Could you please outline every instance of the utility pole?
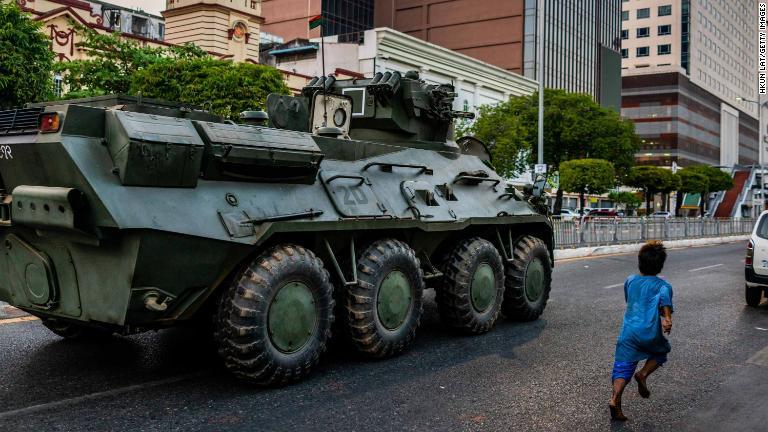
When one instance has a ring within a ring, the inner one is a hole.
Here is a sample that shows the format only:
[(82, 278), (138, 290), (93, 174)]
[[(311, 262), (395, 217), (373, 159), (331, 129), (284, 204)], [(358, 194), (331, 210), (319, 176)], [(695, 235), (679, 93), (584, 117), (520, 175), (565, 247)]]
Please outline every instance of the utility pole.
[(544, 164), (544, 37), (545, 33), (544, 29), (545, 23), (545, 0), (538, 0), (537, 10), (538, 12), (538, 22), (537, 26), (538, 42), (537, 53), (538, 61), (537, 76), (539, 83), (539, 95), (538, 118), (538, 145), (537, 164)]

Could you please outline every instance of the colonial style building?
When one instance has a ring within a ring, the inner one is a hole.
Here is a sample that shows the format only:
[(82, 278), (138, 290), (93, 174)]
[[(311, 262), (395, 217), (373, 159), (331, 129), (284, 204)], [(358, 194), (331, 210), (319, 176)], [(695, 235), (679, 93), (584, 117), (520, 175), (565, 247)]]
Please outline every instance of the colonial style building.
[(261, 0), (166, 0), (166, 10), (162, 12), (165, 20), (167, 30), (166, 41), (173, 44), (191, 43), (224, 59), (232, 59), (236, 61), (249, 61), (258, 62), (259, 54), (259, 40), (260, 26), (264, 21), (261, 15)]
[[(76, 30), (76, 26), (83, 26), (102, 33), (118, 31), (123, 37), (131, 39), (144, 46), (161, 47), (187, 43), (193, 43), (219, 59), (258, 63), (261, 35), (261, 0), (166, 0), (166, 9), (161, 16), (118, 6), (98, 0), (16, 0), (22, 9), (44, 23), (43, 29), (52, 41), (52, 48), (58, 61), (68, 61), (86, 58), (86, 52), (77, 45), (81, 37)], [(289, 71), (281, 70), (287, 85), (292, 91), (297, 92), (307, 83), (308, 77)], [(56, 90), (61, 91), (61, 77), (55, 77)]]
[(85, 57), (84, 51), (76, 46), (80, 39), (75, 29), (75, 25), (80, 25), (101, 32), (120, 31), (125, 37), (133, 39), (143, 45), (157, 46), (168, 45), (164, 42), (165, 32), (164, 21), (162, 17), (135, 10), (128, 9), (98, 1), (64, 0), (16, 0), (21, 9), (32, 14), (36, 19), (44, 23), (43, 30), (48, 33), (52, 41), (52, 48), (56, 55), (56, 60), (65, 61), (81, 59)]

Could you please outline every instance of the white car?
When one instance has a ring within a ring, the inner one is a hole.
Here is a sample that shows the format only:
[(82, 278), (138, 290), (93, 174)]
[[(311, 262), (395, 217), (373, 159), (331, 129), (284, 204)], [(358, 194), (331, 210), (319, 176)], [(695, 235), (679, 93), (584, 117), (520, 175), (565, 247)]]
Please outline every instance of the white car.
[(570, 209), (561, 209), (560, 215), (555, 215), (555, 217), (561, 219), (559, 220), (567, 221), (571, 221), (579, 217), (578, 212), (575, 211)]
[(745, 291), (746, 303), (750, 306), (755, 307), (759, 305), (764, 292), (768, 289), (768, 211), (764, 211), (757, 220), (748, 244), (745, 265), (745, 276), (746, 282)]
[(669, 219), (671, 216), (671, 212), (667, 211), (657, 211), (653, 213), (652, 213), (650, 217), (653, 218)]

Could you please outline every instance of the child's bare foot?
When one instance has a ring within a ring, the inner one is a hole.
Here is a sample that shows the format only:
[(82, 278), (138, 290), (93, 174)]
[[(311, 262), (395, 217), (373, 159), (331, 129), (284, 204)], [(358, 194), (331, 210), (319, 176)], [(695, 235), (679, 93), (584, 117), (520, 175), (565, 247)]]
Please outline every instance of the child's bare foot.
[(638, 386), (638, 392), (642, 398), (650, 398), (650, 392), (646, 384), (646, 377), (639, 371), (634, 374), (635, 381), (636, 379)]
[(615, 405), (609, 404), (609, 409), (611, 417), (612, 420), (619, 421), (627, 421), (628, 419), (623, 413), (620, 405)]

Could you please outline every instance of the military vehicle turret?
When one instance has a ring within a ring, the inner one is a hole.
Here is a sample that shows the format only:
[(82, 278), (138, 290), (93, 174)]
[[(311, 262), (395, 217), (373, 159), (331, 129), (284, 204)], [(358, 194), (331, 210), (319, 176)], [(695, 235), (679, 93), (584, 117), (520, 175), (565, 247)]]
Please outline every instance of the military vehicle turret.
[(512, 319), (534, 320), (543, 312), (550, 290), (553, 242), (551, 223), (546, 211), (536, 204), (540, 187), (521, 192), (509, 187), (489, 165), (490, 156), (480, 141), (468, 138), (453, 141), (453, 120), (469, 114), (454, 111), (454, 87), (424, 83), (416, 73), (385, 73), (369, 79), (337, 81), (332, 77), (317, 77), (297, 96), (270, 95), (266, 112), (245, 112), (240, 125), (190, 107), (137, 97), (109, 96), (34, 105), (0, 114), (0, 299), (37, 316), (53, 332), (65, 338), (84, 338), (105, 333), (128, 334), (195, 322), (210, 322), (223, 363), (236, 375), (257, 384), (283, 384), (306, 377), (318, 362), (333, 332), (365, 356), (384, 357), (399, 354), (411, 344), (420, 322), (423, 289), (434, 288), (442, 322), (458, 332), (477, 334), (490, 330), (501, 313)]

